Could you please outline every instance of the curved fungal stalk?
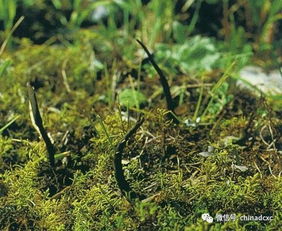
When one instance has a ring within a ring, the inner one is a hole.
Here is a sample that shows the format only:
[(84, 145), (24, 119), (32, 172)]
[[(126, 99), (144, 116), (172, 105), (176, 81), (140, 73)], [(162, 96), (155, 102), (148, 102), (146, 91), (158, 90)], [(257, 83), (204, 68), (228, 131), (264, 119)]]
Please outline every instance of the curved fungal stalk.
[(158, 73), (160, 82), (162, 86), (164, 95), (165, 95), (167, 108), (170, 112), (168, 115), (169, 115), (169, 119), (172, 119), (174, 123), (179, 123), (178, 119), (175, 117), (174, 112), (174, 106), (171, 94), (169, 85), (167, 79), (164, 74), (160, 68), (154, 60), (152, 55), (147, 48), (141, 41), (137, 39), (137, 41), (141, 46), (144, 50), (148, 57), (150, 61), (157, 73)]
[(133, 200), (134, 199), (144, 199), (145, 197), (133, 191), (129, 184), (125, 178), (123, 169), (122, 164), (122, 159), (124, 150), (129, 139), (133, 136), (143, 123), (145, 118), (141, 117), (143, 118), (139, 118), (135, 125), (128, 131), (121, 142), (117, 144), (116, 151), (114, 157), (114, 163), (115, 177), (118, 185), (123, 195), (126, 196), (129, 201)]
[(55, 157), (54, 159), (55, 152), (55, 148), (50, 139), (43, 125), (42, 119), (40, 114), (38, 105), (36, 95), (33, 88), (30, 83), (27, 84), (29, 101), (30, 114), (31, 120), (33, 125), (42, 138), (45, 143), (48, 154), (48, 159), (51, 167), (54, 167), (55, 165)]

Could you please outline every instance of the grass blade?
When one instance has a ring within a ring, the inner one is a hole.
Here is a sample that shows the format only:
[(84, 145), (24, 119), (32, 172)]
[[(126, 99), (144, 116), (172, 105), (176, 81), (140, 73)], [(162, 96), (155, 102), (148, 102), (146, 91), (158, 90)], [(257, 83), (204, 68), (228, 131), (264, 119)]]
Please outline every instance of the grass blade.
[(19, 118), (21, 116), (16, 116), (8, 122), (4, 127), (0, 128), (0, 135), (1, 135), (3, 131), (7, 128)]

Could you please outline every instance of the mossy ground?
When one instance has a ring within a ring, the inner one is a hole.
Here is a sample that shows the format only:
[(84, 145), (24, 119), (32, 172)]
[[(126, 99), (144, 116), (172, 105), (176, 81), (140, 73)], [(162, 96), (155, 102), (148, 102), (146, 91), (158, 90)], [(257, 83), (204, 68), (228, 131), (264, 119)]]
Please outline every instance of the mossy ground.
[[(180, 125), (168, 120), (162, 89), (157, 76), (134, 39), (120, 34), (118, 30), (109, 39), (100, 31), (81, 29), (67, 35), (64, 41), (54, 39), (37, 46), (27, 38), (15, 39), (13, 46), (1, 55), (1, 63), (10, 62), (0, 77), (0, 129), (14, 118), (14, 122), (0, 132), (0, 230), (205, 230), (278, 230), (282, 225), (282, 165), (281, 161), (282, 133), (281, 103), (237, 88), (233, 81), (222, 77), (226, 74), (231, 62), (217, 69), (212, 69), (188, 75), (182, 73), (174, 63), (162, 66), (168, 78)], [(128, 143), (122, 160), (126, 177), (134, 191), (147, 196), (150, 200), (129, 202), (121, 194), (114, 177), (113, 160), (116, 146), (135, 122), (140, 113), (144, 114), (145, 122)], [(55, 169), (49, 166), (45, 146), (30, 121), (26, 83), (30, 80), (35, 88), (44, 124), (53, 139), (57, 152)], [(138, 99), (133, 97), (130, 109), (125, 102), (119, 102), (119, 94), (125, 89), (134, 89), (146, 97), (146, 102), (138, 104)], [(200, 217), (207, 212), (215, 219), (221, 214), (235, 214), (237, 219), (208, 223)], [(272, 217), (272, 221), (246, 221), (239, 218), (246, 215)]]
[[(191, 127), (182, 124), (178, 125), (166, 120), (166, 110), (162, 109), (163, 99), (158, 97), (160, 102), (142, 109), (146, 120), (130, 144), (124, 157), (126, 177), (136, 192), (155, 197), (150, 201), (131, 204), (121, 195), (115, 181), (112, 163), (116, 145), (133, 123), (125, 121), (122, 109), (118, 110), (117, 104), (113, 103), (110, 108), (101, 96), (107, 94), (107, 79), (103, 77), (99, 79), (87, 66), (90, 56), (76, 48), (34, 46), (23, 41), (23, 45), (12, 53), (5, 53), (5, 58), (12, 60), (13, 64), (7, 71), (5, 80), (1, 86), (1, 127), (16, 115), (20, 115), (16, 121), (4, 130), (0, 140), (1, 156), (1, 230), (8, 230), (183, 230), (205, 230), (209, 229), (240, 230), (248, 229), (263, 230), (265, 226), (270, 230), (274, 230), (281, 225), (282, 198), (281, 163), (280, 154), (274, 150), (267, 150), (267, 145), (262, 142), (260, 133), (263, 126), (270, 126), (274, 134), (264, 131), (263, 137), (269, 143), (276, 137), (276, 146), (281, 148), (281, 119), (277, 112), (270, 110), (265, 100), (260, 100), (234, 89), (234, 97), (215, 122)], [(59, 153), (67, 152), (69, 162), (64, 166), (58, 158), (56, 170), (52, 169), (48, 165), (44, 143), (38, 139), (38, 135), (32, 125), (29, 117), (25, 83), (29, 80), (40, 82), (37, 93), (45, 125), (52, 136)], [(239, 220), (213, 224), (209, 224), (201, 219), (201, 214), (208, 212), (214, 218), (216, 214), (263, 215), (273, 216), (272, 222), (248, 222)], [(252, 112), (255, 112), (248, 132), (252, 140), (246, 140), (243, 145), (226, 143), (225, 138), (229, 136), (239, 136), (247, 125)], [(62, 82), (61, 65), (64, 59), (68, 60), (68, 66), (66, 70), (71, 91), (67, 92), (66, 88)], [(140, 84), (145, 91), (159, 87), (157, 82), (147, 88), (146, 79)], [(214, 147), (213, 155), (206, 157), (197, 154), (207, 151), (209, 145)], [(183, 103), (193, 107), (192, 97), (186, 97)], [(247, 170), (243, 172), (233, 165), (246, 166)], [(190, 93), (197, 95), (199, 91), (195, 89)], [(86, 80), (79, 82), (78, 77)], [(136, 114), (133, 110), (129, 116)]]

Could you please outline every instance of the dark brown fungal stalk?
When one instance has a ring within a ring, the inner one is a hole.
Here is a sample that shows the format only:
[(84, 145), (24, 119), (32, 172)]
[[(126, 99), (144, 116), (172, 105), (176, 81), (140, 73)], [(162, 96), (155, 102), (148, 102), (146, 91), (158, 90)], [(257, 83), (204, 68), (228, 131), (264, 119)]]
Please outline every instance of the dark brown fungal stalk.
[(174, 107), (172, 98), (169, 85), (167, 79), (164, 74), (160, 68), (154, 60), (152, 55), (147, 48), (141, 41), (137, 39), (137, 41), (141, 46), (143, 48), (149, 59), (154, 68), (157, 72), (159, 76), (160, 83), (161, 83), (166, 100), (167, 109), (171, 112), (168, 115), (170, 120), (171, 118), (175, 123), (179, 123), (178, 119), (175, 116), (174, 111)]
[(42, 138), (45, 143), (48, 154), (48, 159), (51, 167), (54, 167), (55, 165), (55, 161), (54, 157), (55, 153), (55, 148), (50, 139), (43, 125), (42, 119), (40, 114), (38, 105), (36, 95), (33, 88), (30, 83), (27, 84), (29, 101), (30, 114), (31, 120), (33, 125)]
[(141, 199), (141, 200), (145, 198), (144, 196), (134, 192), (125, 178), (123, 169), (122, 164), (122, 159), (124, 150), (129, 139), (133, 136), (143, 123), (145, 118), (141, 117), (140, 117), (136, 123), (126, 134), (121, 142), (117, 144), (116, 151), (114, 157), (114, 163), (115, 177), (118, 185), (123, 195), (126, 196), (129, 201), (136, 199)]

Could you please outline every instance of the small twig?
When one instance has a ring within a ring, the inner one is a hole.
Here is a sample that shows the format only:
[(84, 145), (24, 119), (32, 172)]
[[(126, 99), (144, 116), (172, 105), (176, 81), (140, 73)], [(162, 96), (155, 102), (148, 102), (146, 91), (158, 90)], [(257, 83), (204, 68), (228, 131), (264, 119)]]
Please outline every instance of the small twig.
[(199, 84), (189, 84), (185, 86), (186, 89), (193, 88), (209, 87), (211, 87), (214, 85), (210, 83), (201, 83)]
[(261, 178), (263, 177), (261, 170), (260, 170), (255, 161), (254, 160), (254, 164), (256, 168), (260, 174)]
[(66, 186), (66, 187), (57, 193), (52, 196), (51, 199), (59, 199), (67, 190), (71, 188), (71, 186)]
[(144, 199), (144, 195), (140, 195), (133, 191), (129, 184), (125, 178), (122, 164), (122, 160), (123, 154), (126, 144), (131, 137), (133, 136), (143, 123), (144, 121), (144, 117), (140, 118), (139, 119), (136, 123), (126, 134), (121, 142), (117, 145), (115, 154), (114, 158), (114, 162), (115, 176), (117, 183), (123, 195), (125, 195), (129, 200), (136, 199)]
[[(274, 150), (277, 151), (275, 143), (276, 141), (276, 139), (274, 139), (273, 131), (272, 130), (271, 125), (267, 124), (269, 125), (265, 125), (261, 128), (260, 133), (260, 137), (263, 143), (267, 146), (267, 150), (271, 150), (271, 148), (272, 146)], [(263, 136), (263, 132), (267, 127), (271, 136), (271, 140), (272, 139), (271, 143), (269, 143), (265, 140)]]
[(162, 86), (163, 90), (166, 99), (167, 109), (170, 111), (169, 116), (171, 120), (172, 118), (175, 123), (179, 123), (179, 122), (175, 116), (174, 113), (174, 107), (172, 98), (169, 85), (167, 80), (165, 76), (160, 68), (154, 60), (152, 55), (147, 48), (141, 41), (137, 39), (137, 41), (141, 46), (143, 48), (149, 59), (154, 68), (157, 72), (160, 78), (160, 82)]
[(63, 80), (63, 83), (68, 93), (72, 92), (71, 91), (70, 87), (68, 83), (66, 71), (67, 60), (65, 60), (62, 65), (62, 69), (61, 72)]
[(54, 157), (55, 153), (55, 148), (50, 139), (43, 125), (42, 119), (40, 114), (38, 105), (36, 97), (36, 95), (32, 86), (31, 86), (29, 82), (27, 85), (28, 89), (29, 103), (31, 120), (33, 124), (33, 125), (40, 135), (45, 143), (48, 154), (48, 159), (51, 167), (54, 167), (55, 165), (55, 161)]

